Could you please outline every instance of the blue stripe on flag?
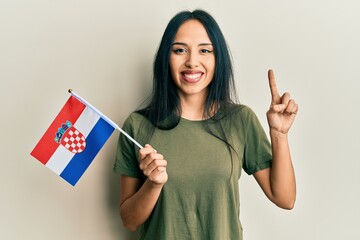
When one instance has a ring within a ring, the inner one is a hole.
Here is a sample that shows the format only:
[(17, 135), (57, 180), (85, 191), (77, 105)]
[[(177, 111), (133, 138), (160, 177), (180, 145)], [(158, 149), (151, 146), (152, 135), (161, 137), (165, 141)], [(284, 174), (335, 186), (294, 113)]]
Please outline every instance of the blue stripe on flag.
[(72, 185), (74, 186), (86, 170), (102, 147), (113, 132), (114, 128), (101, 118), (99, 120), (91, 131), (86, 139), (86, 147), (84, 151), (75, 155), (60, 175), (64, 179)]

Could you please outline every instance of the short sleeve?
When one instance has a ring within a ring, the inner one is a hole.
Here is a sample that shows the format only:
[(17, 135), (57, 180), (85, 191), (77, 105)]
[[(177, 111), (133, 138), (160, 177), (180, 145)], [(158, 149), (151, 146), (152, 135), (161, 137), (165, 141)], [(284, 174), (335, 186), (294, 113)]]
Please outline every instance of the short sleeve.
[[(113, 168), (113, 172), (136, 178), (141, 178), (141, 170), (139, 169), (136, 150), (138, 152), (138, 148), (134, 146), (134, 145), (131, 141), (127, 139), (125, 135), (120, 134), (118, 139), (116, 156), (115, 163)], [(132, 116), (130, 115), (126, 120), (123, 125), (122, 129), (130, 135), (130, 136), (134, 137), (134, 129)]]
[(241, 112), (245, 136), (245, 142), (244, 157), (243, 168), (246, 173), (250, 175), (258, 171), (272, 166), (272, 156), (271, 145), (260, 122), (254, 112), (248, 107), (244, 107)]

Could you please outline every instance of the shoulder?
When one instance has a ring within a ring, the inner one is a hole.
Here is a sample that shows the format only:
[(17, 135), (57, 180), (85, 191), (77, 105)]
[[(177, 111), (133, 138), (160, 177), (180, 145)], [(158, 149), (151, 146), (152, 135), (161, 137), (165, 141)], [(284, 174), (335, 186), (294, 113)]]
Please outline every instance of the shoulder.
[(132, 136), (134, 136), (136, 133), (136, 129), (139, 129), (139, 127), (145, 119), (141, 114), (134, 112), (130, 113), (123, 123), (122, 128), (123, 130)]
[(255, 114), (253, 110), (248, 106), (243, 104), (232, 104), (228, 109), (226, 114), (224, 115), (227, 117), (229, 117), (233, 119), (245, 119), (252, 116), (255, 116)]
[(246, 132), (247, 131), (255, 125), (258, 125), (259, 120), (255, 113), (249, 106), (242, 104), (235, 104), (231, 106), (231, 107), (225, 115), (222, 121), (224, 126), (229, 125), (233, 129), (244, 131)]
[(153, 124), (149, 121), (147, 117), (137, 111), (134, 111), (128, 116), (123, 125), (123, 130), (129, 133), (132, 137), (136, 138), (139, 143), (143, 143), (144, 144), (148, 142), (155, 128), (154, 128)]
[(141, 114), (138, 112), (135, 111), (131, 113), (130, 114), (127, 119), (127, 120), (131, 120), (132, 122), (136, 122), (141, 121), (146, 118)]
[(142, 124), (142, 122), (147, 121), (148, 121), (147, 118), (138, 112), (134, 111), (126, 118), (124, 122), (124, 126), (138, 126)]

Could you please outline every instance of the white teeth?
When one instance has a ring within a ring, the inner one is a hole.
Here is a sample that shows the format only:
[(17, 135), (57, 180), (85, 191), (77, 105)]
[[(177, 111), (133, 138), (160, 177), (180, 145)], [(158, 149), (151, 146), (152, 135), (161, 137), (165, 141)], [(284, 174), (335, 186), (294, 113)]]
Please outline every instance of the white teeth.
[(185, 76), (186, 78), (195, 79), (199, 78), (201, 75), (201, 73), (198, 73), (194, 74), (185, 74)]

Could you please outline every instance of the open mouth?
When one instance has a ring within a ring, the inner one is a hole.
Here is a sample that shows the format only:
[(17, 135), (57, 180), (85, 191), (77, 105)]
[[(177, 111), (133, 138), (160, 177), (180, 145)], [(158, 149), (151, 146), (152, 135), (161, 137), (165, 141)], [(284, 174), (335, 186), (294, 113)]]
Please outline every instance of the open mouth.
[(181, 74), (184, 81), (190, 83), (194, 83), (199, 81), (202, 77), (203, 73), (201, 72), (182, 72)]

